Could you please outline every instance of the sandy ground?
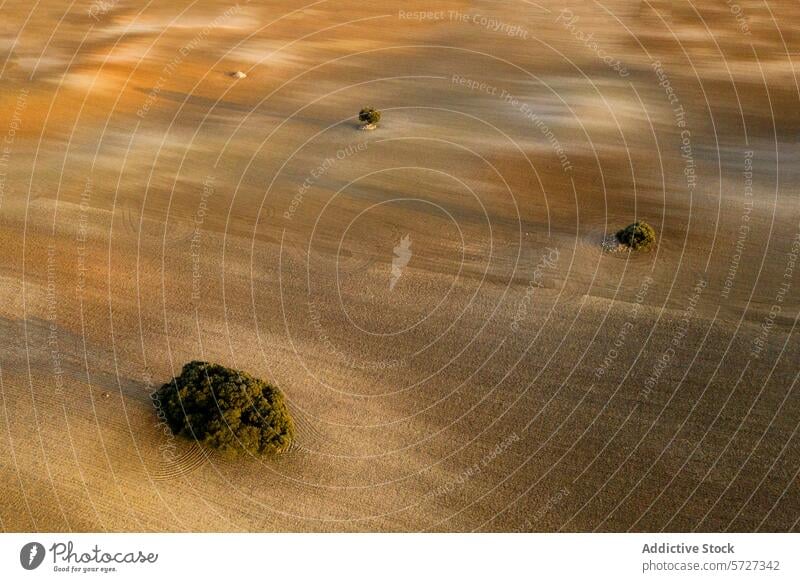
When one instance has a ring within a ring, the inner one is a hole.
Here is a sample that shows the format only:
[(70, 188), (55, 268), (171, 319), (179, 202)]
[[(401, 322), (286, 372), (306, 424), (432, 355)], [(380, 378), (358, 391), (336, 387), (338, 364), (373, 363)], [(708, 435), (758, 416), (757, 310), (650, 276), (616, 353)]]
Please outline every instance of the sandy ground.
[[(800, 240), (797, 59), (800, 23), (794, 1), (464, 2), (246, 2), (23, 2), (0, 5), (0, 408), (0, 528), (7, 531), (475, 531), (798, 531), (800, 461), (797, 330)], [(277, 459), (226, 461), (166, 432), (148, 395), (193, 358), (217, 361), (275, 381), (289, 398), (301, 432), (293, 450)], [(602, 252), (603, 237), (639, 217), (653, 223), (661, 238), (655, 250), (641, 255)], [(364, 104), (384, 111), (376, 131), (358, 131), (355, 115)]]

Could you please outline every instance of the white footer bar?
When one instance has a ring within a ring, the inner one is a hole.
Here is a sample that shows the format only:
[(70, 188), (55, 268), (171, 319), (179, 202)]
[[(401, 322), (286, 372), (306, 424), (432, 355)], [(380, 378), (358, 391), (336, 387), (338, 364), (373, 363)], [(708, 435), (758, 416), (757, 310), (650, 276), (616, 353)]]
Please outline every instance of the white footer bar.
[(479, 581), (516, 580), (750, 580), (800, 580), (800, 537), (796, 534), (6, 534), (0, 535), (0, 580), (145, 580), (153, 575), (158, 580), (212, 579), (225, 580), (318, 580), (330, 582), (437, 580)]

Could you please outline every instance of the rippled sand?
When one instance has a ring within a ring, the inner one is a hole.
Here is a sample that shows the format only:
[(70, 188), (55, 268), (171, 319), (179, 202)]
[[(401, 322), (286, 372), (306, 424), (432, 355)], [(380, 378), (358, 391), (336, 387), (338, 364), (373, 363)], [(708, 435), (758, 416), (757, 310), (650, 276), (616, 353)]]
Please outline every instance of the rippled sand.
[[(798, 529), (798, 291), (798, 81), (796, 75), (800, 23), (795, 2), (526, 2), (316, 2), (303, 9), (291, 2), (62, 3), (5, 3), (0, 10), (0, 331), (6, 347), (0, 353), (1, 526), (4, 530), (335, 531), (626, 531), (785, 531)], [(289, 399), (301, 433), (292, 451), (274, 460), (230, 462), (164, 432), (148, 395), (193, 358), (218, 361), (277, 382)], [(604, 238), (642, 217), (657, 228), (660, 243), (650, 253), (603, 252)], [(366, 104), (384, 111), (376, 131), (358, 131), (355, 115)]]

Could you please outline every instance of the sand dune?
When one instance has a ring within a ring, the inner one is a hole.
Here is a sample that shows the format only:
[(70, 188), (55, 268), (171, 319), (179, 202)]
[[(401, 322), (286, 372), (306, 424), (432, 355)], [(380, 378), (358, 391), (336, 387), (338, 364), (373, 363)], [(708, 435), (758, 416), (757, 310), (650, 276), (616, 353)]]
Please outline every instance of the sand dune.
[[(314, 2), (303, 8), (292, 2), (57, 3), (4, 3), (0, 28), (0, 334), (0, 451), (3, 531), (95, 531), (797, 531), (800, 513), (797, 369), (798, 266), (797, 55), (800, 24), (792, 1), (680, 2), (618, 0), (598, 3), (515, 2)], [(276, 382), (287, 395), (300, 435), (292, 450), (276, 459), (231, 461), (171, 435), (160, 422), (148, 395), (193, 359), (215, 360)], [(637, 218), (646, 218), (660, 233), (657, 248), (644, 254), (603, 252), (602, 239)], [(384, 111), (376, 131), (358, 131), (355, 115), (366, 104)]]

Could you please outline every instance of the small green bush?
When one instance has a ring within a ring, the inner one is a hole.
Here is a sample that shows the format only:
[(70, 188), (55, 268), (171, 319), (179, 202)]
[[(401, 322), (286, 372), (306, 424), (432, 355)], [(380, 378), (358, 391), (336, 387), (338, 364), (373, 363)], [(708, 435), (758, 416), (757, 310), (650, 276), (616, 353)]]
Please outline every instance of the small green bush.
[(364, 107), (359, 113), (358, 117), (361, 122), (366, 124), (373, 125), (377, 125), (381, 118), (381, 112), (371, 107)]
[(656, 233), (652, 226), (644, 221), (638, 221), (620, 230), (615, 234), (620, 243), (634, 250), (647, 250), (655, 244), (656, 240)]
[(259, 456), (286, 451), (294, 437), (294, 425), (281, 392), (275, 387), (246, 373), (206, 362), (192, 361), (184, 366), (180, 375), (161, 387), (152, 397), (162, 410), (167, 423), (174, 434), (188, 437), (231, 456), (236, 456), (244, 453)]

